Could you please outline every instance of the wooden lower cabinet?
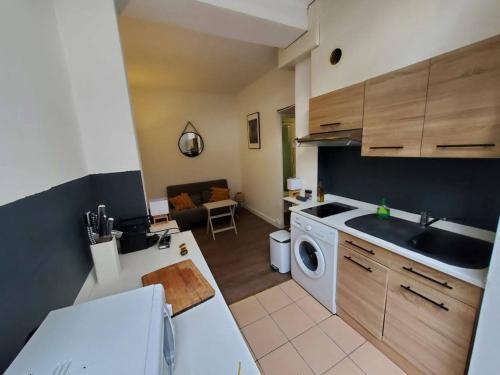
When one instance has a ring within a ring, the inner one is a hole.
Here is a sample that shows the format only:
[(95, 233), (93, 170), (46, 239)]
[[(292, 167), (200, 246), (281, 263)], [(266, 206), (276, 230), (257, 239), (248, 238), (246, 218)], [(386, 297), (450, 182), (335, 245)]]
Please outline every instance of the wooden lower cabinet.
[(426, 374), (445, 375), (463, 375), (465, 371), (477, 312), (476, 309), (423, 284), (410, 277), (391, 271), (389, 278), (383, 335), (383, 342), (403, 356)]
[(383, 327), (388, 275), (389, 269), (352, 250), (346, 248), (341, 245), (339, 247), (336, 302), (338, 306), (363, 326), (366, 330), (379, 339), (381, 339)]

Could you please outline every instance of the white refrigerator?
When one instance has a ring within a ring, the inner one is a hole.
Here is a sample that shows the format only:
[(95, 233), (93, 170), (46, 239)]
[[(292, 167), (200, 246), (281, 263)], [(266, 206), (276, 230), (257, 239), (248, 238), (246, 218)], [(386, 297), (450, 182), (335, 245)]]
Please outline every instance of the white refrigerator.
[(476, 334), (468, 375), (495, 375), (500, 373), (500, 221), (499, 221), (488, 274)]
[(169, 374), (173, 368), (174, 348), (173, 326), (165, 304), (164, 288), (160, 285), (153, 285), (81, 304), (52, 311), (47, 317), (7, 370), (6, 375), (32, 374), (37, 375), (70, 375), (131, 374), (162, 375)]

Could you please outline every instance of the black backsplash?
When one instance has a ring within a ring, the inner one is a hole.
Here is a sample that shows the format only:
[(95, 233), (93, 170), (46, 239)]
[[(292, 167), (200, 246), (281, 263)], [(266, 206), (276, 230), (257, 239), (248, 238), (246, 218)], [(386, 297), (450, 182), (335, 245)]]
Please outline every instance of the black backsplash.
[[(497, 226), (500, 209), (500, 159), (458, 159), (361, 157), (359, 147), (320, 147), (318, 151), (318, 179), (324, 182), (326, 192), (375, 204), (379, 203), (382, 197), (386, 197), (388, 206), (414, 213), (429, 211), (433, 217), (447, 217), (459, 223), (495, 231)], [(450, 218), (460, 218), (455, 220)]]
[(98, 203), (106, 204), (109, 214), (117, 218), (124, 217), (146, 215), (146, 208), (140, 171), (124, 172), (86, 176), (57, 186), (37, 194), (0, 206), (0, 300), (2, 305), (0, 324), (0, 374), (4, 371), (22, 347), (28, 333), (41, 323), (49, 311), (72, 304), (83, 284), (92, 266), (92, 261), (83, 223), (83, 213), (91, 209), (96, 210)]

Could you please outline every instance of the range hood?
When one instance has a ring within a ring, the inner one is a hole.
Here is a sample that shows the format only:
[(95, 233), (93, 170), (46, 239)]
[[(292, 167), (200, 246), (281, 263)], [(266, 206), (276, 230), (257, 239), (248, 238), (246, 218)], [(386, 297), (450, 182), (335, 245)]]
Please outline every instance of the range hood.
[(296, 138), (296, 144), (299, 146), (309, 146), (332, 147), (361, 146), (362, 129), (351, 129), (353, 130), (337, 131), (322, 133), (317, 133), (308, 135), (301, 138)]

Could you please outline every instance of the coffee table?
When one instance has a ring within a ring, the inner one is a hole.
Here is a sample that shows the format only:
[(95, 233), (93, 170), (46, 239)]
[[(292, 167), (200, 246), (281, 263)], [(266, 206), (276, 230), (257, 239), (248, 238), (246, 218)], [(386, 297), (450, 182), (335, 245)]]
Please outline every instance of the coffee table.
[[(207, 234), (210, 228), (212, 236), (215, 241), (215, 234), (220, 232), (229, 230), (233, 229), (237, 235), (237, 230), (234, 218), (234, 214), (236, 207), (238, 203), (236, 201), (229, 199), (224, 200), (213, 202), (204, 203), (203, 205), (207, 210), (208, 214), (207, 221)], [(226, 227), (220, 228), (214, 230), (212, 220), (217, 218), (230, 216), (231, 220), (230, 225)], [(220, 209), (223, 208), (228, 208), (228, 212), (220, 214), (212, 215), (212, 210)]]

